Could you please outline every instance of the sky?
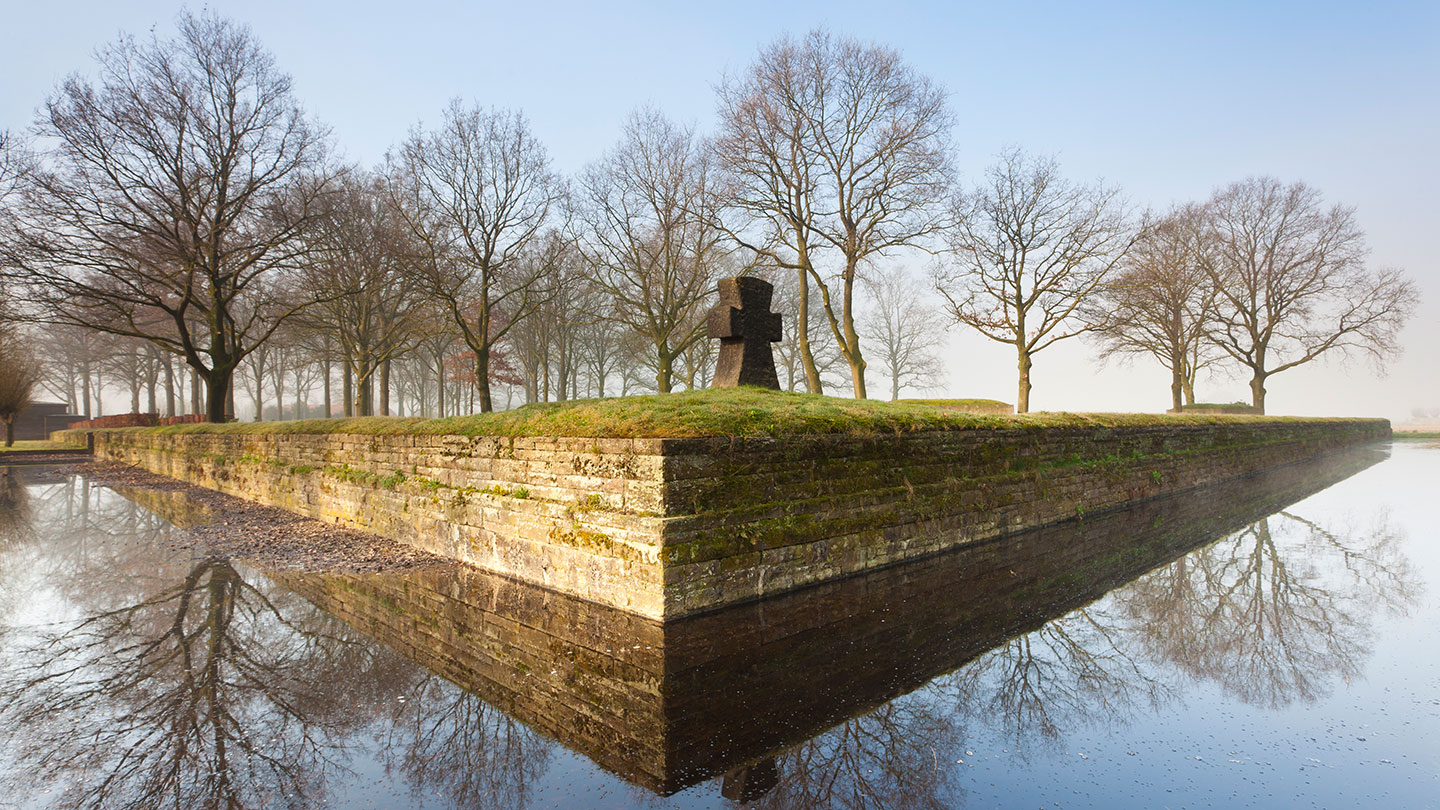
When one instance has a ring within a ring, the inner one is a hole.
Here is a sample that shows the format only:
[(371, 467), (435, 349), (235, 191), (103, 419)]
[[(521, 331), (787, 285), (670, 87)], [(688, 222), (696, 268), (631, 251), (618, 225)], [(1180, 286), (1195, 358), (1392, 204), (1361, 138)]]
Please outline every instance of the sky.
[[(1322, 191), (1327, 201), (1353, 206), (1368, 237), (1373, 265), (1403, 267), (1422, 289), (1422, 303), (1402, 337), (1406, 353), (1380, 378), (1364, 362), (1315, 364), (1271, 378), (1269, 411), (1305, 415), (1372, 415), (1407, 421), (1413, 408), (1440, 408), (1440, 265), (1432, 248), (1440, 216), (1440, 3), (851, 3), (843, 2), (611, 3), (400, 3), (227, 0), (189, 8), (214, 10), (248, 24), (294, 80), (301, 103), (328, 126), (348, 159), (373, 165), (416, 124), (434, 122), (449, 99), (523, 109), (561, 172), (576, 172), (613, 144), (629, 111), (648, 104), (707, 133), (714, 124), (714, 87), (726, 74), (741, 71), (765, 42), (818, 27), (897, 48), (911, 65), (947, 88), (957, 124), (953, 136), (961, 182), (976, 180), (1000, 150), (1010, 145), (1057, 157), (1068, 178), (1118, 184), (1135, 206), (1159, 209), (1208, 196), (1216, 187), (1257, 174), (1304, 181)], [(76, 0), (68, 3), (13, 3), (0, 27), (0, 129), (25, 129), (36, 108), (67, 74), (92, 72), (94, 49), (124, 33), (170, 35), (180, 3)], [(1077, 338), (1036, 356), (1031, 407), (1038, 410), (1157, 411), (1169, 406), (1168, 374), (1151, 360), (1097, 367), (1092, 346)], [(946, 395), (1015, 400), (1014, 350), (954, 328), (946, 348)], [(1199, 399), (1225, 402), (1247, 399), (1246, 377), (1238, 374), (1200, 381)], [(870, 389), (889, 390), (877, 376)]]

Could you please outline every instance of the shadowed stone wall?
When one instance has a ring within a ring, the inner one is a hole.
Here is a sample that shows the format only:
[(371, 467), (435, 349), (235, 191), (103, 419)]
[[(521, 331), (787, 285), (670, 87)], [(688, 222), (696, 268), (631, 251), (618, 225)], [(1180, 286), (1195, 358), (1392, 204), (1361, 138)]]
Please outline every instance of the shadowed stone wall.
[(335, 523), (386, 535), (448, 557), (609, 606), (667, 620), (771, 595), (1314, 457), (1391, 435), (1385, 420), (1237, 420), (1222, 424), (1080, 429), (963, 430), (870, 437), (802, 436), (755, 439), (575, 439), (275, 434), (160, 434), (141, 431), (94, 431), (96, 455)]

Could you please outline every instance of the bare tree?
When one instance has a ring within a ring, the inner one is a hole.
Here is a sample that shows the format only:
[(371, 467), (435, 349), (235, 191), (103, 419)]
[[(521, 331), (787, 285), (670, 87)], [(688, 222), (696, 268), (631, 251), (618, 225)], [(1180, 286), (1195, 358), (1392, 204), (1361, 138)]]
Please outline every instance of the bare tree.
[(596, 314), (614, 319), (644, 338), (652, 347), (657, 390), (664, 394), (672, 390), (675, 362), (704, 337), (705, 304), (719, 271), (728, 266), (722, 231), (716, 227), (708, 156), (702, 152), (691, 129), (675, 125), (653, 109), (633, 112), (616, 147), (585, 171), (580, 181), (582, 241), (585, 256), (594, 269), (593, 281), (614, 300)]
[(901, 270), (879, 276), (867, 284), (874, 302), (860, 334), (876, 348), (881, 368), (890, 379), (890, 400), (898, 400), (901, 388), (927, 389), (937, 387), (943, 378), (943, 367), (937, 350), (944, 340), (944, 324), (939, 312), (925, 303), (926, 287)]
[[(339, 344), (341, 360), (349, 367), (353, 390), (352, 410), (362, 417), (376, 414), (375, 377), (382, 376), (385, 365), (412, 346), (418, 310), (429, 303), (423, 286), (417, 285), (419, 248), (397, 210), (388, 203), (381, 180), (356, 170), (337, 184), (337, 192), (327, 201), (325, 217), (318, 223), (313, 236), (316, 248), (303, 273), (302, 285), (320, 302), (304, 316), (304, 324), (313, 330), (327, 333)], [(387, 400), (383, 385), (379, 396), (382, 413)]]
[(1009, 149), (987, 172), (987, 182), (957, 196), (955, 222), (950, 234), (951, 262), (935, 267), (935, 286), (945, 298), (950, 316), (992, 340), (1014, 346), (1018, 359), (1017, 413), (1029, 412), (1033, 355), (1059, 341), (1085, 334), (1105, 324), (1080, 318), (1082, 304), (1093, 294), (1127, 253), (1138, 232), (1128, 226), (1118, 190), (1100, 185), (1080, 185), (1063, 179), (1053, 158), (1032, 158), (1018, 149)]
[[(89, 417), (98, 411), (101, 370), (108, 360), (116, 342), (109, 336), (87, 327), (61, 325), (44, 328), (36, 337), (40, 354), (46, 359), (42, 366), (42, 385), (50, 394), (64, 399), (71, 412)], [(97, 408), (92, 412), (92, 402)]]
[(433, 303), (422, 310), (416, 319), (418, 353), (421, 361), (425, 364), (427, 373), (432, 375), (436, 385), (436, 407), (434, 415), (442, 418), (446, 416), (447, 393), (446, 389), (447, 375), (446, 361), (454, 352), (461, 339), (448, 314), (440, 311)]
[(0, 130), (0, 267), (7, 259), (4, 248), (14, 236), (8, 232), (13, 225), (13, 206), (18, 203), (22, 185), (34, 170), (33, 155), (26, 146), (15, 134), (5, 130)]
[(1352, 208), (1337, 205), (1325, 209), (1320, 192), (1302, 183), (1284, 185), (1274, 178), (1250, 178), (1219, 190), (1208, 204), (1215, 251), (1208, 268), (1219, 293), (1218, 322), (1210, 336), (1225, 353), (1251, 373), (1252, 406), (1264, 414), (1267, 382), (1271, 376), (1328, 355), (1361, 354), (1371, 359), (1378, 370), (1400, 350), (1398, 333), (1419, 301), (1418, 289), (1397, 269), (1370, 270), (1365, 265), (1366, 245)]
[[(848, 383), (848, 365), (838, 350), (827, 326), (822, 323), (822, 319), (809, 317), (804, 310), (808, 307), (812, 314), (819, 306), (814, 299), (806, 294), (808, 279), (783, 270), (770, 275), (774, 284), (773, 310), (780, 313), (786, 328), (782, 330), (782, 339), (774, 345), (777, 372), (782, 388), (788, 391), (799, 391), (801, 384), (810, 391), (808, 371), (814, 370), (822, 388), (843, 387)], [(810, 363), (808, 370), (805, 360), (808, 356)], [(799, 327), (805, 325), (804, 333)]]
[[(816, 31), (798, 43), (785, 37), (767, 46), (741, 76), (725, 81), (719, 89), (720, 132), (714, 145), (719, 163), (727, 175), (727, 198), (743, 220), (729, 228), (733, 237), (775, 266), (796, 271), (804, 280), (799, 305), (800, 352), (810, 391), (820, 393), (823, 385), (808, 343), (809, 284), (815, 284), (826, 320), (849, 367), (855, 397), (865, 398), (865, 363), (855, 322), (855, 289), (862, 265), (898, 249), (920, 245), (942, 228), (942, 201), (951, 184), (948, 139), (951, 121), (943, 90), (905, 64), (898, 51)], [(824, 253), (837, 254), (833, 265), (826, 263)]]
[(142, 338), (184, 358), (208, 383), (208, 417), (223, 420), (234, 368), (297, 307), (261, 295), (280, 286), (264, 281), (294, 266), (305, 243), (299, 237), (314, 219), (315, 203), (327, 185), (323, 167), (326, 131), (308, 120), (293, 99), (290, 80), (245, 27), (218, 16), (180, 14), (176, 39), (140, 41), (127, 37), (99, 51), (100, 83), (72, 76), (43, 107), (36, 130), (54, 146), (28, 190), (21, 229), (23, 277), (43, 307), (43, 318), (55, 323), (94, 325), (113, 334)]
[(11, 447), (14, 441), (14, 421), (31, 404), (31, 398), (41, 379), (41, 367), (30, 346), (14, 325), (0, 322), (0, 421), (4, 426), (4, 446)]
[(522, 113), (463, 106), (457, 99), (445, 111), (440, 128), (427, 132), (415, 129), (396, 153), (390, 186), (397, 208), (425, 250), (421, 266), (431, 291), (442, 300), (474, 355), (481, 412), (493, 411), (490, 387), (493, 348), (513, 324), (527, 316), (553, 292), (546, 284), (550, 263), (523, 260), (559, 208), (565, 191), (558, 177), (551, 171), (546, 150), (534, 137)]
[(1171, 393), (1173, 410), (1194, 402), (1194, 389), (1197, 372), (1220, 357), (1206, 335), (1213, 328), (1218, 291), (1206, 266), (1212, 243), (1205, 229), (1205, 211), (1195, 205), (1177, 208), (1145, 232), (1115, 273), (1097, 292), (1097, 296), (1085, 306), (1087, 321), (1106, 325), (1095, 333), (1104, 359), (1116, 356), (1150, 355), (1171, 372)]
[(545, 401), (564, 401), (578, 396), (578, 377), (582, 363), (580, 355), (580, 333), (586, 325), (596, 320), (601, 295), (593, 279), (594, 272), (577, 249), (556, 231), (546, 233), (539, 250), (530, 255), (529, 260), (549, 262), (551, 266), (549, 284), (556, 292), (541, 303), (532, 314), (509, 331), (507, 343), (528, 402)]

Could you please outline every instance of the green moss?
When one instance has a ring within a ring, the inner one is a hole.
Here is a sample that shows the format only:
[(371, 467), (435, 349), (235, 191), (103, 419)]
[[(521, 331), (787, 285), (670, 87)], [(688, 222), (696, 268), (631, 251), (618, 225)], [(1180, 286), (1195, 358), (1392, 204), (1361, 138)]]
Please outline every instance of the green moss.
[(530, 436), (648, 438), (840, 434), (853, 435), (881, 435), (930, 430), (1015, 429), (1041, 431), (1047, 429), (1166, 425), (1203, 425), (1250, 421), (1314, 421), (1289, 417), (1202, 415), (1037, 413), (1020, 415), (988, 415), (969, 413), (940, 401), (883, 402), (771, 391), (744, 387), (648, 396), (535, 404), (511, 411), (442, 419), (388, 417), (187, 425), (122, 430), (170, 434), (211, 433), (278, 434), (457, 435), (507, 437)]

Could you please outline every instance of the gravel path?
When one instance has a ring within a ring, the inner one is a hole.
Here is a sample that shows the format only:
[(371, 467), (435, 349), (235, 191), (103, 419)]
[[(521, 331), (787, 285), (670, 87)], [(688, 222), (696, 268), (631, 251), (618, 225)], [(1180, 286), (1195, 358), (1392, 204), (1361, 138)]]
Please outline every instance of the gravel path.
[(184, 529), (170, 535), (169, 544), (177, 549), (200, 554), (237, 557), (264, 568), (351, 572), (401, 571), (436, 566), (454, 566), (456, 562), (380, 536), (344, 528), (193, 485), (125, 465), (106, 462), (95, 462), (53, 468), (49, 473), (58, 478), (79, 474), (91, 485), (116, 489)]

